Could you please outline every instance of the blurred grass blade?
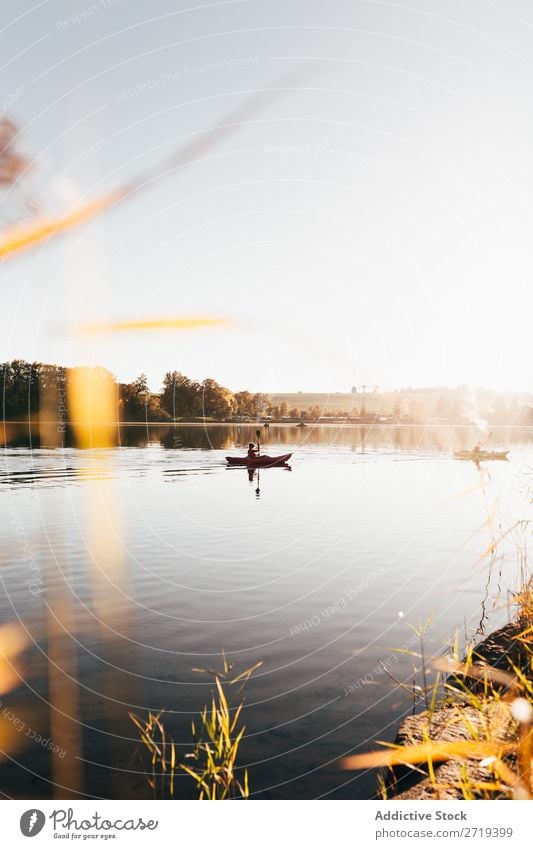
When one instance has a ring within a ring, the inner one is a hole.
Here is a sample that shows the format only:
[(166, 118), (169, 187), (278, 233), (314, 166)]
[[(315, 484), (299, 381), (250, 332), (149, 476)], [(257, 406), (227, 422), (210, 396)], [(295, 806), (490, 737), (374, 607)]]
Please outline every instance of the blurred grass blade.
[(141, 331), (161, 330), (170, 329), (195, 329), (204, 327), (229, 325), (229, 321), (224, 319), (211, 317), (175, 317), (177, 318), (145, 319), (125, 321), (94, 323), (81, 326), (77, 328), (80, 332), (88, 334), (93, 334), (123, 332), (140, 330)]
[(168, 177), (170, 173), (180, 167), (190, 164), (218, 145), (223, 140), (235, 132), (255, 114), (287, 90), (300, 72), (289, 72), (282, 75), (276, 79), (271, 87), (251, 93), (242, 105), (226, 113), (219, 125), (203, 131), (200, 138), (195, 137), (176, 152), (165, 158), (156, 166), (125, 185), (116, 189), (101, 197), (73, 209), (66, 214), (55, 218), (42, 217), (29, 226), (21, 228), (14, 227), (0, 234), (0, 258), (9, 258), (48, 239), (65, 232), (86, 222), (118, 203), (134, 196), (160, 180)]
[(14, 227), (0, 234), (0, 258), (6, 258), (21, 252), (61, 233), (68, 231), (93, 218), (98, 214), (105, 211), (123, 198), (124, 192), (117, 190), (84, 205), (76, 207), (64, 215), (56, 218), (43, 217), (38, 219), (29, 226), (21, 227)]
[(502, 744), (490, 741), (463, 741), (443, 742), (435, 741), (409, 747), (388, 748), (381, 751), (377, 751), (345, 757), (341, 762), (341, 768), (349, 770), (379, 767), (389, 767), (398, 765), (426, 763), (432, 761), (444, 761), (454, 758), (462, 758), (481, 759), (491, 756), (499, 758), (506, 752), (512, 749), (512, 744)]

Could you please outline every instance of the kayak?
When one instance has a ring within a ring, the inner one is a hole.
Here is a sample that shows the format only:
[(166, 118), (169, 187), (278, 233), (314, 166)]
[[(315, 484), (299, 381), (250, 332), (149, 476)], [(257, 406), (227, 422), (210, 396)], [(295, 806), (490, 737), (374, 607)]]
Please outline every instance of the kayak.
[(508, 451), (499, 452), (495, 451), (479, 450), (481, 451), (467, 450), (459, 451), (454, 452), (454, 456), (458, 459), (479, 461), (484, 460), (507, 460)]
[(226, 457), (228, 464), (231, 465), (254, 467), (269, 467), (278, 466), (286, 464), (292, 455), (291, 453), (273, 457), (266, 455), (261, 455), (257, 457)]

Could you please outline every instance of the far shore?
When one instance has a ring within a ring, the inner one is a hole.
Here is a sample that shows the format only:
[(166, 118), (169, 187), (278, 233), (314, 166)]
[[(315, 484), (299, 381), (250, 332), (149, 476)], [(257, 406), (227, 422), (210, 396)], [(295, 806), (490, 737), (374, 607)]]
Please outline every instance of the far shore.
[[(380, 427), (453, 428), (476, 429), (476, 425), (471, 423), (438, 422), (434, 421), (424, 422), (396, 422), (343, 420), (331, 421), (304, 421), (305, 428), (324, 427)], [(232, 427), (253, 427), (257, 429), (265, 429), (263, 421), (235, 421), (229, 420), (219, 421), (210, 419), (189, 421), (173, 420), (153, 420), (108, 422), (115, 427), (153, 427), (157, 426), (166, 427), (213, 427), (217, 426)], [(490, 428), (491, 432), (501, 430), (515, 429), (520, 430), (533, 430), (533, 425), (519, 424), (514, 423), (493, 425)], [(282, 422), (270, 421), (268, 426), (279, 427), (299, 427), (300, 421), (286, 421)], [(28, 426), (28, 420), (2, 419), (0, 423), (0, 427), (10, 425)], [(45, 420), (37, 418), (32, 424), (37, 425), (54, 425), (58, 423), (53, 420)], [(73, 422), (68, 422), (66, 426), (71, 426)]]

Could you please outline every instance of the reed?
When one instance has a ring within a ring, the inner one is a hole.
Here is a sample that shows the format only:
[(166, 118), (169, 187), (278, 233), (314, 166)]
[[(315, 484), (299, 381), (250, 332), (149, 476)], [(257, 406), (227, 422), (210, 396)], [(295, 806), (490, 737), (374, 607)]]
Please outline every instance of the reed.
[(193, 780), (199, 800), (223, 800), (235, 798), (249, 798), (249, 781), (247, 769), (241, 772), (237, 763), (239, 748), (245, 732), (245, 726), (240, 723), (244, 703), (241, 696), (244, 688), (254, 671), (261, 667), (261, 662), (236, 675), (232, 674), (234, 668), (223, 653), (222, 670), (194, 669), (198, 673), (206, 673), (214, 678), (214, 687), (209, 704), (202, 709), (198, 725), (192, 720), (192, 750), (178, 761), (175, 742), (166, 730), (162, 717), (163, 711), (156, 714), (151, 713), (144, 719), (133, 713), (128, 714), (137, 729), (140, 741), (149, 757), (150, 767), (146, 771), (147, 782), (155, 798), (175, 798), (176, 778), (180, 772)]

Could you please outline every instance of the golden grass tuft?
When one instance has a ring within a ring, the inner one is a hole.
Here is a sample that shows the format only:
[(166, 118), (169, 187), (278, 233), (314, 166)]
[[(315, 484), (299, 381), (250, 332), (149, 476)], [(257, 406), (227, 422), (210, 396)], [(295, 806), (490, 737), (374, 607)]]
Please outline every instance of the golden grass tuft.
[[(399, 766), (411, 767), (419, 771), (422, 765), (424, 790), (433, 789), (435, 799), (451, 790), (465, 799), (484, 798), (533, 799), (533, 621), (532, 582), (528, 581), (515, 599), (518, 606), (518, 632), (515, 639), (521, 643), (520, 663), (508, 661), (509, 671), (474, 662), (472, 649), (468, 649), (465, 661), (459, 661), (457, 644), (452, 648), (452, 658), (431, 658), (428, 663), (436, 670), (454, 675), (444, 686), (446, 697), (440, 709), (432, 699), (431, 708), (411, 719), (420, 721), (418, 734), (425, 739), (412, 740), (408, 734), (409, 745), (389, 745), (380, 750), (345, 757), (340, 763), (341, 769), (393, 768)], [(388, 783), (383, 775), (377, 780), (380, 796), (387, 799)], [(457, 763), (455, 771), (435, 770), (434, 764)], [(443, 739), (456, 734), (470, 739)], [(475, 763), (476, 769), (468, 768)]]
[(191, 722), (193, 749), (178, 762), (174, 740), (168, 734), (161, 718), (163, 711), (156, 714), (150, 713), (145, 720), (132, 713), (128, 714), (138, 730), (140, 740), (150, 757), (150, 770), (147, 774), (147, 780), (155, 798), (175, 798), (176, 775), (181, 772), (194, 780), (199, 800), (223, 800), (235, 798), (249, 798), (248, 771), (244, 770), (241, 779), (237, 759), (246, 726), (240, 724), (243, 705), (242, 700), (235, 706), (229, 701), (226, 690), (238, 686), (233, 699), (239, 698), (246, 683), (261, 663), (256, 664), (238, 675), (232, 675), (232, 666), (223, 654), (223, 667), (221, 671), (198, 669), (192, 671), (213, 675), (215, 685), (210, 704), (205, 706), (201, 712), (198, 729), (195, 722)]

